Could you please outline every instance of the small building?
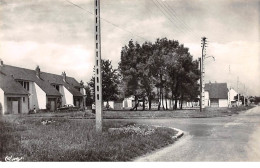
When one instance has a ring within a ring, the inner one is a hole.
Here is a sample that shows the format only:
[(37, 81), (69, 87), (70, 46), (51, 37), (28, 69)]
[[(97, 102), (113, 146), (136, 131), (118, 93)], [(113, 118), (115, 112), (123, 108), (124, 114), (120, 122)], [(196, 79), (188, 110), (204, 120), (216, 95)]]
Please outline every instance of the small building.
[(15, 114), (28, 113), (28, 106), (29, 94), (27, 90), (23, 88), (20, 84), (14, 81), (12, 77), (8, 76), (3, 73), (0, 72), (0, 114)]
[(228, 92), (227, 83), (209, 83), (205, 84), (205, 107), (228, 107)]

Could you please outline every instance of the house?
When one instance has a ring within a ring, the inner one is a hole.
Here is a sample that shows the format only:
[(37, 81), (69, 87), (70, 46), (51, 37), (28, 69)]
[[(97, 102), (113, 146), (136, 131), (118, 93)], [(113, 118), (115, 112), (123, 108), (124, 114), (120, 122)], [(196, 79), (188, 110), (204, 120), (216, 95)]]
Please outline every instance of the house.
[[(41, 72), (39, 67), (37, 66), (35, 70), (32, 70), (3, 64), (2, 60), (0, 66), (1, 79), (0, 84), (1, 94), (0, 100), (4, 114), (12, 111), (10, 107), (6, 101), (12, 92), (12, 89), (16, 90), (20, 90), (20, 92), (15, 93), (16, 98), (18, 101), (19, 106), (21, 112), (23, 112), (35, 109), (38, 110), (43, 109), (47, 109), (53, 111), (59, 107), (65, 104), (73, 104), (79, 107), (84, 107), (84, 98), (85, 92), (84, 87), (73, 78), (71, 77), (67, 77), (65, 72), (62, 73), (62, 75), (58, 75), (44, 72)], [(22, 102), (27, 103), (27, 108), (22, 106)], [(8, 80), (12, 85), (7, 89)], [(21, 98), (26, 101), (20, 101)], [(17, 101), (13, 103), (17, 103)], [(27, 94), (27, 96), (24, 95)]]
[(205, 84), (205, 107), (228, 107), (228, 92), (227, 83), (209, 83)]
[(11, 76), (8, 76), (1, 72), (0, 73), (0, 114), (9, 113), (17, 114), (24, 113), (28, 113), (28, 102), (29, 92), (20, 85), (19, 83), (15, 82)]
[(236, 101), (235, 96), (239, 95), (238, 94), (233, 88), (230, 88), (228, 94), (228, 102), (230, 107), (236, 106), (237, 104), (237, 99)]

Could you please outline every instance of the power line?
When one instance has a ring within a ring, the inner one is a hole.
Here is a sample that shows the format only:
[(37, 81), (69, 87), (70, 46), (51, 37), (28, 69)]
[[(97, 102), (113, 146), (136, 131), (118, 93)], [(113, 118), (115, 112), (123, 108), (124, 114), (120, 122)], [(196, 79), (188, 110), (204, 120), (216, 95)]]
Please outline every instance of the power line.
[[(184, 28), (192, 34), (193, 34), (193, 32), (189, 25), (188, 25), (181, 19), (180, 19), (175, 11), (175, 9), (174, 11), (167, 2), (168, 1), (163, 1), (161, 2), (165, 8), (166, 9), (169, 11), (170, 15), (172, 14), (175, 19), (176, 17), (176, 21), (177, 19), (184, 27)], [(197, 38), (202, 38), (195, 32), (194, 31), (194, 36), (197, 40)]]
[[(102, 18), (100, 19), (112, 25), (117, 28), (127, 32), (131, 34), (133, 36), (135, 36), (142, 39), (146, 41), (150, 41), (148, 40), (147, 39), (136, 34), (132, 32), (117, 25), (104, 18)], [(82, 10), (83, 10), (88, 13), (92, 15), (94, 15), (94, 13), (89, 11), (84, 8), (83, 8), (80, 6), (68, 0), (65, 0), (66, 2)]]
[[(182, 22), (182, 24), (186, 27), (191, 31), (192, 31), (191, 27), (187, 24), (181, 19), (179, 18), (177, 13), (175, 11), (171, 6), (172, 5), (169, 5), (167, 1), (163, 1), (163, 3), (164, 3), (169, 7), (167, 7), (175, 17), (177, 19), (181, 22)], [(194, 32), (196, 36), (199, 36), (197, 37), (201, 38), (200, 35), (199, 35), (195, 32)]]
[[(172, 15), (170, 10), (162, 3), (164, 2), (159, 3), (160, 0), (157, 1), (158, 0), (156, 0), (163, 9), (165, 10), (163, 11), (166, 11), (168, 15), (172, 18), (172, 21), (173, 19), (175, 23), (175, 21), (179, 22), (175, 19), (174, 19)], [(190, 31), (188, 30), (187, 29), (187, 28), (179, 26), (177, 27), (180, 27), (181, 30), (183, 30), (182, 32), (186, 33), (184, 30), (186, 29), (186, 31)], [(197, 40), (198, 38), (192, 34), (191, 33), (191, 37)]]
[[(178, 25), (175, 23), (174, 24), (174, 19), (172, 17), (165, 9), (157, 0), (153, 1), (155, 0), (152, 1), (154, 4), (161, 12), (174, 26), (175, 24), (175, 27), (178, 31), (183, 33), (186, 34), (186, 33), (183, 29), (183, 28)], [(192, 36), (194, 39), (198, 39), (196, 37)], [(157, 3), (154, 2), (156, 1)], [(158, 2), (158, 6), (157, 4)]]

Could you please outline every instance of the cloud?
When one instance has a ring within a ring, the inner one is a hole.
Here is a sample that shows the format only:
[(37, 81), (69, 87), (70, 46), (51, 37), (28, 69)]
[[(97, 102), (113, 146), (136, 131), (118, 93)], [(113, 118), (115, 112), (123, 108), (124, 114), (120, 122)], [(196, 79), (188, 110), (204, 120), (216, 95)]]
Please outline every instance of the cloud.
[[(215, 63), (209, 59), (206, 62), (206, 80), (225, 82), (232, 78), (233, 85), (235, 86), (237, 76), (239, 76), (241, 82), (245, 83), (250, 90), (251, 94), (260, 94), (257, 84), (259, 82), (259, 17), (258, 0), (252, 0), (248, 1), (240, 0), (220, 0), (216, 1), (200, 0), (164, 0), (164, 2), (158, 0), (159, 4), (149, 0), (107, 0), (101, 2), (101, 17), (105, 19), (101, 21), (102, 41), (102, 58), (108, 59), (112, 60), (112, 64), (116, 68), (120, 59), (120, 52), (122, 47), (131, 39), (140, 43), (145, 42), (140, 36), (150, 41), (154, 42), (156, 38), (163, 37), (177, 40), (190, 49), (190, 52), (196, 59), (201, 56), (200, 38), (205, 35), (209, 40), (209, 46), (207, 50), (208, 55), (213, 55), (216, 59)], [(39, 65), (43, 71), (59, 74), (63, 71), (79, 80), (86, 82), (91, 78), (94, 64), (94, 16), (88, 13), (94, 10), (94, 0), (69, 0), (72, 2), (85, 9), (85, 10), (80, 9), (65, 0), (25, 0), (21, 1), (13, 0), (0, 0), (1, 4), (0, 11), (1, 20), (0, 25), (0, 54), (5, 63), (12, 65), (33, 69)], [(227, 72), (230, 65), (233, 78), (228, 76)]]
[(53, 43), (49, 43), (41, 44), (29, 41), (21, 42), (17, 42), (11, 41), (2, 43), (1, 44), (1, 48), (0, 53), (3, 57), (2, 58), (5, 64), (31, 69), (35, 69), (38, 64), (43, 72), (48, 72), (57, 74), (61, 74), (61, 72), (66, 71), (68, 76), (72, 76), (79, 80), (88, 81), (92, 75), (92, 71), (94, 66), (94, 57), (92, 58), (93, 54), (82, 45), (73, 45), (75, 46)]

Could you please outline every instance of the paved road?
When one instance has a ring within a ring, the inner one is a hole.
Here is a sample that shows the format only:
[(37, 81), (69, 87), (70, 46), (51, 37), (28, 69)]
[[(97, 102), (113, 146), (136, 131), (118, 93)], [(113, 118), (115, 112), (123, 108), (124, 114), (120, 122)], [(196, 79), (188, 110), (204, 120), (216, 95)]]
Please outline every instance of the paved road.
[(260, 108), (259, 106), (244, 112), (243, 112), (238, 115), (228, 117), (210, 118), (201, 118), (179, 119), (158, 119), (152, 120), (150, 119), (134, 120), (135, 122), (149, 124), (166, 126), (178, 128), (184, 131), (185, 135), (174, 144), (161, 150), (137, 159), (136, 161), (260, 161)]

